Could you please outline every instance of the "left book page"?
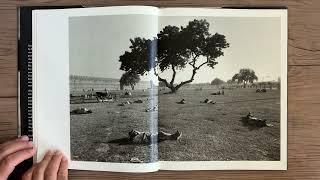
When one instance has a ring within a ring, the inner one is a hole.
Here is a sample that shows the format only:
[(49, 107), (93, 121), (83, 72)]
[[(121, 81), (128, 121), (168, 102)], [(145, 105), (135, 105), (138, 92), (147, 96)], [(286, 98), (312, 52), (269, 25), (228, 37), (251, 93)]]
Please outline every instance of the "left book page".
[[(125, 66), (131, 63), (130, 59), (133, 50), (146, 50), (144, 55), (153, 59), (149, 52), (156, 52), (156, 46), (151, 46), (147, 40), (157, 36), (158, 26), (158, 7), (127, 6), (126, 7), (113, 7), (55, 10), (39, 10), (33, 11), (33, 98), (33, 112), (34, 142), (38, 150), (36, 161), (41, 160), (45, 152), (49, 149), (58, 149), (64, 152), (70, 159), (70, 169), (128, 172), (150, 172), (159, 170), (157, 144), (154, 137), (157, 133), (157, 81), (152, 72), (142, 72), (138, 75)], [(129, 67), (140, 67), (140, 63), (135, 65)], [(152, 62), (144, 64), (152, 65)]]

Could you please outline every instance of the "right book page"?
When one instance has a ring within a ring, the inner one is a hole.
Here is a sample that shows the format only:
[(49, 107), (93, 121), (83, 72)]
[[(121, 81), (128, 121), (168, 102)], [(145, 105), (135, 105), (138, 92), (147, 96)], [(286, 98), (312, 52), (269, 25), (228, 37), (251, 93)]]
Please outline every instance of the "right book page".
[(215, 9), (193, 8), (166, 8), (161, 10), (158, 22), (158, 52), (157, 59), (159, 86), (158, 98), (159, 102), (158, 116), (159, 140), (158, 148), (161, 165), (161, 169), (170, 170), (287, 170), (287, 9)]

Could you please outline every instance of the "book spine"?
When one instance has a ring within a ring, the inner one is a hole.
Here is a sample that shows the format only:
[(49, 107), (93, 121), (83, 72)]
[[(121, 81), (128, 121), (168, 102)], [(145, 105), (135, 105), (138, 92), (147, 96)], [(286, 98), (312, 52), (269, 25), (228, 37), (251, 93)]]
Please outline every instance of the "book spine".
[(18, 63), (19, 83), (18, 85), (19, 91), (18, 97), (19, 95), (19, 111), (20, 127), (19, 129), (20, 135), (28, 135), (31, 140), (33, 136), (32, 129), (32, 16), (32, 9), (28, 7), (20, 7), (18, 10)]

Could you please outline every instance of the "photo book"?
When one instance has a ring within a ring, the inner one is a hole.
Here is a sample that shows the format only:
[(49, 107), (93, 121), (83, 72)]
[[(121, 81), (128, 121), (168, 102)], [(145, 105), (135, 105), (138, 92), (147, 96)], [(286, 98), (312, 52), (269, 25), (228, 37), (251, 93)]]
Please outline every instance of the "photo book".
[(287, 170), (287, 9), (182, 8), (162, 8), (147, 6), (115, 6), (111, 7), (52, 9), (37, 9), (32, 11), (32, 43), (29, 48), (30, 58), (28, 80), (32, 126), (33, 140), (38, 152), (33, 162), (40, 161), (48, 149), (59, 149), (69, 158), (69, 169), (126, 172), (151, 172), (161, 170)]

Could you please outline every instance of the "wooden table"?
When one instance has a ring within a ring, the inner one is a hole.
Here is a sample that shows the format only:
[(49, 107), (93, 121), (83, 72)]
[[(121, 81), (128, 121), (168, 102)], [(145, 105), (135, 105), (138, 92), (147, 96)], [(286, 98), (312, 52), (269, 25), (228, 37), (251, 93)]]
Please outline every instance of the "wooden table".
[(108, 1), (102, 0), (28, 0), (0, 0), (0, 7), (0, 108), (0, 143), (16, 135), (17, 133), (17, 39), (17, 14), (16, 7), (20, 5), (76, 5), (80, 4), (90, 6), (117, 5), (141, 5), (164, 6), (274, 6), (287, 6), (289, 14), (288, 69), (288, 171), (206, 171), (176, 172), (162, 171), (154, 173), (142, 174), (117, 173), (103, 172), (70, 171), (70, 179), (186, 179), (298, 179), (320, 179), (320, 69), (320, 0), (284, 0), (280, 1), (274, 0), (245, 0), (241, 1), (233, 0), (222, 0), (218, 1), (202, 0), (155, 0), (151, 1), (143, 0), (112, 0)]

